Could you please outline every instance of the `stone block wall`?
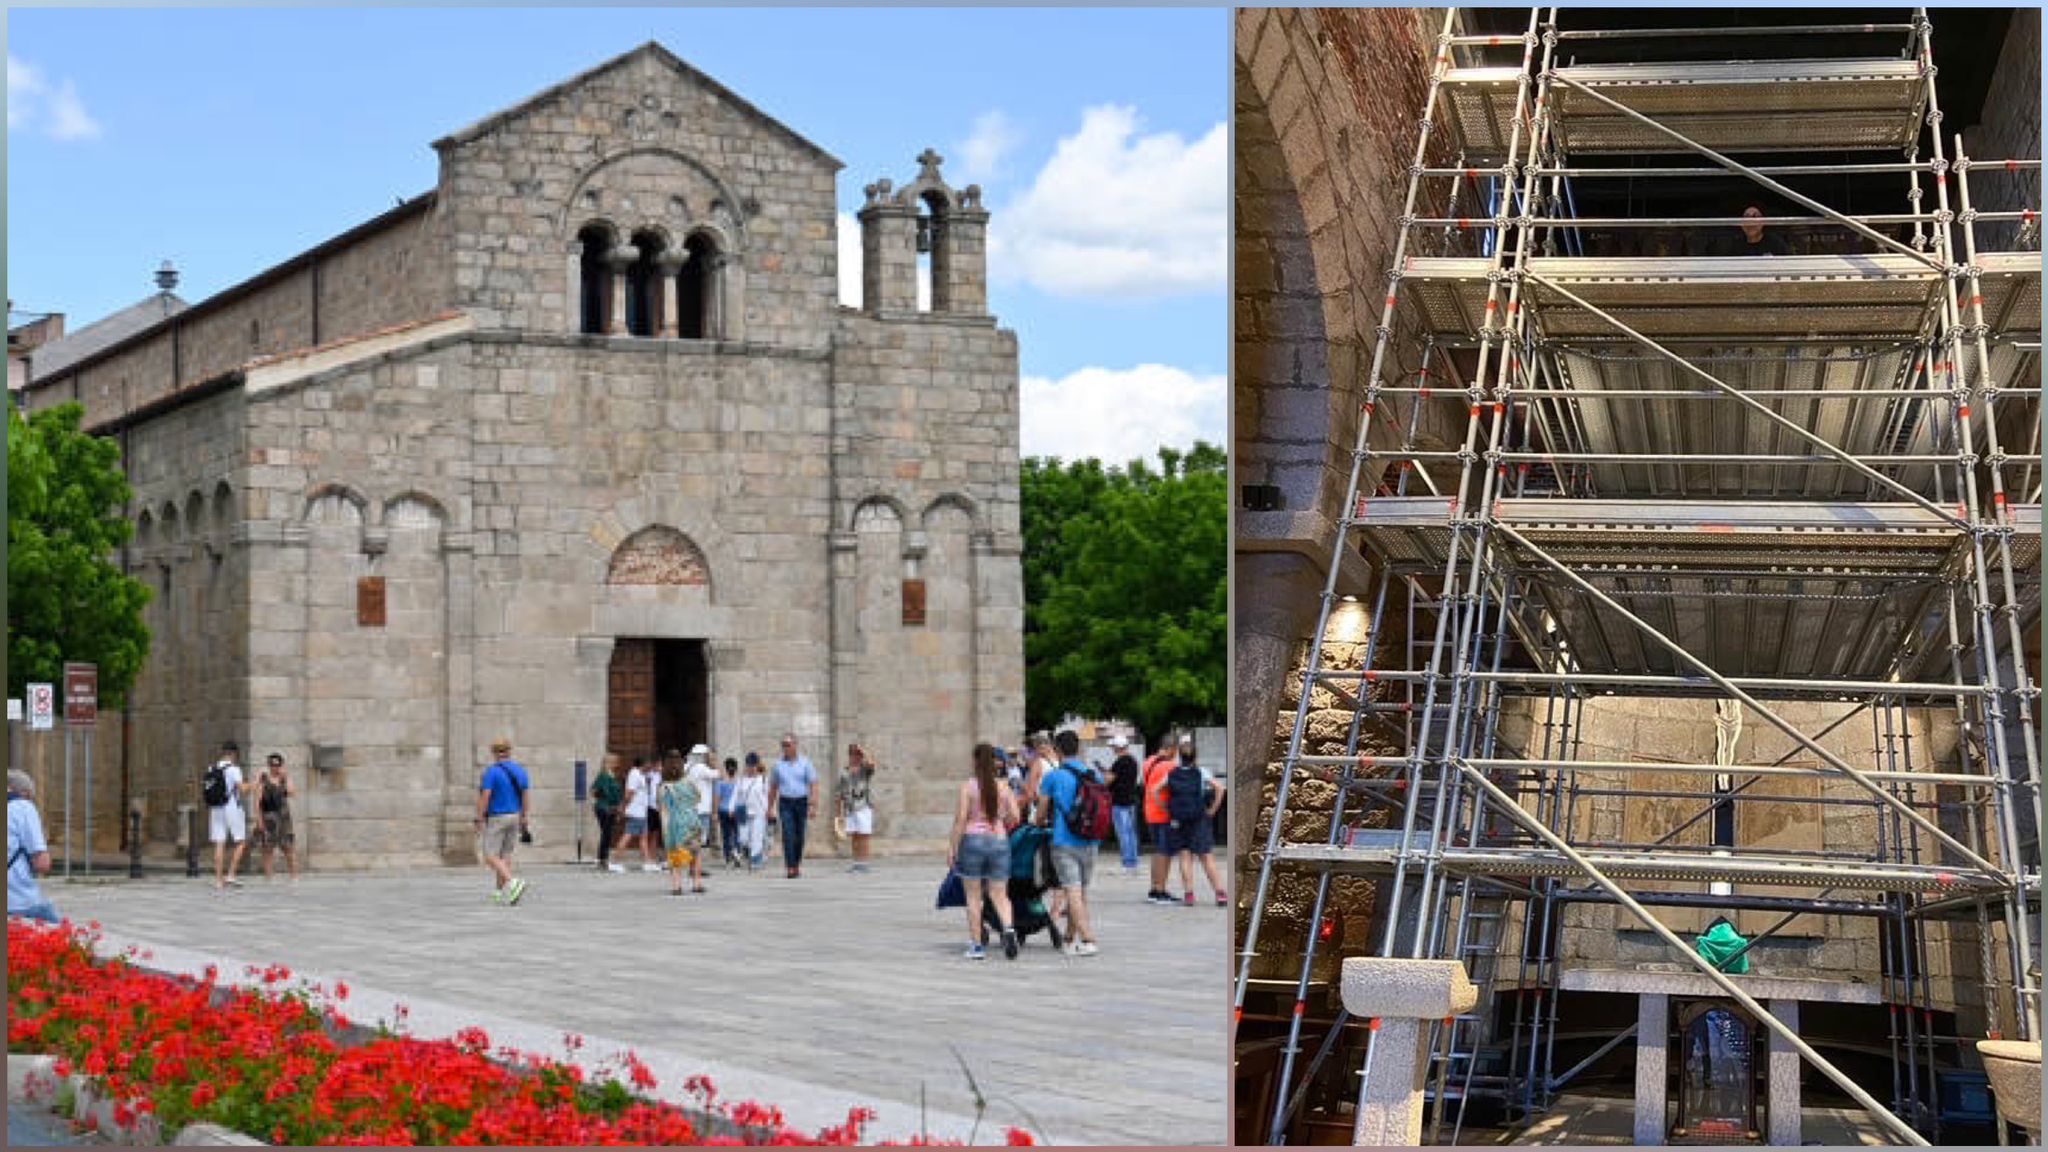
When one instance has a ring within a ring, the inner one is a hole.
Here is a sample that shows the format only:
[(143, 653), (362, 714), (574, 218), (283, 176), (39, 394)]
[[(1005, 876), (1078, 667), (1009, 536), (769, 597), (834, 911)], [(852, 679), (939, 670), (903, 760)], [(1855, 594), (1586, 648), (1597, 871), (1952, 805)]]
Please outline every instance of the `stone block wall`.
[(430, 200), (407, 205), (315, 250), (196, 305), (162, 327), (64, 373), (38, 382), (29, 394), (32, 407), (45, 407), (74, 398), (87, 405), (91, 427), (257, 359), (356, 336), (435, 315), (447, 306), (449, 292), (438, 219)]
[[(1713, 701), (1602, 696), (1590, 700), (1584, 710), (1576, 759), (1641, 762), (1641, 772), (1578, 772), (1583, 789), (1698, 792), (1698, 800), (1583, 795), (1574, 806), (1571, 838), (1575, 844), (1653, 841), (1711, 803), (1711, 776), (1655, 772), (1655, 761), (1706, 763), (1715, 758)], [(1869, 794), (1852, 781), (1836, 778), (1768, 778), (1744, 794), (1787, 797), (1785, 801), (1737, 802), (1736, 844), (1772, 850), (1871, 854), (1880, 840), (1880, 815), (1867, 805), (1811, 804), (1811, 800), (1864, 800)], [(1880, 920), (1865, 917), (1803, 915), (1751, 951), (1754, 972), (1814, 979), (1880, 980)], [(1560, 953), (1567, 964), (1602, 967), (1675, 962), (1667, 946), (1615, 904), (1576, 904), (1565, 908)], [(1832, 753), (1863, 770), (1897, 770), (1874, 738), (1870, 713), (1856, 714), (1822, 736), (1822, 731), (1851, 712), (1851, 704), (1771, 700), (1766, 706)], [(1928, 928), (1929, 967), (1936, 1008), (1981, 1014), (1980, 970), (1974, 925), (1944, 924)], [(1929, 709), (1909, 709), (1903, 721), (1914, 767), (1956, 771), (1953, 714)], [(1735, 758), (1741, 764), (1808, 766), (1825, 763), (1746, 708)], [(1499, 733), (1507, 748), (1541, 754), (1544, 701), (1520, 698), (1504, 705)], [(1684, 938), (1704, 930), (1715, 914), (1709, 909), (1652, 906), (1650, 911)], [(1740, 933), (1751, 937), (1779, 921), (1782, 912), (1739, 911), (1730, 915)], [(1819, 888), (1736, 885), (1737, 894), (1819, 897)], [(1705, 819), (1672, 839), (1673, 845), (1702, 850), (1712, 843)], [(1707, 892), (1705, 883), (1641, 882), (1630, 890)], [(1952, 835), (1962, 833), (1960, 813), (1944, 813), (1941, 823)], [(1921, 862), (1934, 860), (1923, 833)], [(1882, 835), (1893, 837), (1888, 811)]]
[[(1973, 159), (1994, 160), (2039, 158), (2041, 146), (2041, 14), (2039, 8), (2014, 8), (2002, 48), (1991, 73), (1989, 86), (1978, 122), (1963, 133), (1965, 150)], [(1972, 206), (1979, 211), (2029, 209), (2041, 211), (2041, 180), (2038, 168), (2006, 173), (2001, 167), (1972, 167), (1969, 176)], [(1976, 235), (1979, 251), (2003, 251), (2017, 247), (2018, 222), (1979, 222)], [(1934, 47), (1937, 57), (1946, 59), (1940, 14), (1936, 11)], [(2030, 248), (2040, 248), (2038, 222)], [(1924, 204), (1934, 204), (1931, 194)]]
[(213, 760), (222, 739), (238, 739), (249, 757), (246, 622), (249, 615), (247, 538), (240, 521), (250, 462), (241, 428), (247, 405), (238, 393), (226, 392), (189, 405), (123, 432), (124, 459), (134, 495), (130, 505), (138, 528), (125, 557), (129, 574), (149, 584), (154, 594), (144, 616), (151, 633), (151, 649), (130, 699), (128, 746), (132, 792), (146, 801), (145, 840), (175, 840), (176, 804), (198, 802), (198, 773)]
[(822, 350), (836, 300), (835, 180), (838, 163), (657, 47), (649, 46), (438, 144), (442, 159), (440, 193), (450, 239), (456, 300), (485, 326), (565, 333), (579, 330), (576, 234), (588, 223), (606, 222), (623, 242), (644, 228), (662, 233), (675, 253), (693, 230), (708, 229), (738, 264), (740, 322), (748, 340)]
[[(1283, 868), (1275, 870), (1253, 972), (1255, 978), (1273, 979), (1298, 977), (1317, 885), (1313, 871)], [(1285, 677), (1281, 709), (1263, 750), (1264, 768), (1258, 787), (1250, 848), (1234, 855), (1237, 874), (1234, 891), (1249, 895), (1256, 886), (1258, 866), (1251, 853), (1262, 852), (1272, 828), (1284, 760), (1301, 705), (1298, 691), (1306, 665), (1307, 645), (1302, 645)], [(1319, 941), (1313, 977), (1334, 984), (1342, 956), (1361, 954), (1379, 942), (1386, 911), (1375, 901), (1378, 883), (1354, 876), (1335, 877), (1324, 913), (1333, 930), (1330, 939)], [(1289, 789), (1286, 821), (1281, 829), (1282, 843), (1326, 844), (1338, 791), (1321, 770), (1297, 768)], [(1318, 687), (1308, 703), (1303, 750), (1308, 755), (1343, 755), (1346, 751), (1351, 709), (1331, 692)], [(1324, 666), (1347, 672), (1364, 668), (1368, 615), (1363, 604), (1348, 604), (1334, 614), (1323, 649)], [(1380, 731), (1367, 724), (1357, 750), (1374, 754), (1397, 754), (1400, 750)], [(1347, 826), (1387, 827), (1387, 812), (1379, 807), (1361, 819), (1358, 798), (1346, 801)], [(1250, 902), (1248, 895), (1238, 902), (1238, 938), (1243, 939)]]
[[(950, 826), (954, 785), (971, 770), (971, 748), (978, 741), (1015, 741), (1023, 726), (1022, 593), (1016, 336), (985, 318), (934, 315), (877, 317), (842, 309), (834, 340), (835, 592), (841, 606), (835, 610), (839, 757), (847, 740), (857, 740), (889, 770), (877, 779), (878, 834), (936, 842)], [(906, 625), (900, 610), (903, 580), (924, 581), (926, 622)]]

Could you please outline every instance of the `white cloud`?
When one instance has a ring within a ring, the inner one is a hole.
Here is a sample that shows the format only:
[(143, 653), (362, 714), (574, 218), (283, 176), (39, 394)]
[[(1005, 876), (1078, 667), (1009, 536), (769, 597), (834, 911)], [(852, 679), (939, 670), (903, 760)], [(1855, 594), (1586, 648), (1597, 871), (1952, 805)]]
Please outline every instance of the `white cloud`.
[(1221, 121), (1194, 142), (1173, 133), (1140, 135), (1142, 122), (1133, 107), (1103, 106), (1085, 109), (1079, 131), (1063, 139), (1026, 194), (992, 214), (989, 269), (996, 280), (1024, 282), (1053, 295), (1102, 299), (1135, 299), (1222, 290), (1227, 281), (1227, 129)]
[(36, 97), (43, 91), (43, 83), (37, 71), (31, 66), (10, 54), (6, 57), (7, 73), (8, 126), (10, 130), (27, 122)]
[[(863, 303), (861, 227), (856, 215), (840, 211), (837, 215), (837, 238), (839, 302), (845, 306), (859, 308)], [(931, 297), (927, 261), (921, 264), (917, 290), (919, 308), (929, 309)]]
[(960, 163), (950, 179), (957, 185), (988, 181), (1001, 173), (1003, 162), (1023, 139), (1021, 130), (1000, 110), (992, 110), (984, 113), (975, 120), (970, 136), (958, 148)]
[(67, 79), (53, 87), (38, 69), (10, 53), (7, 57), (8, 129), (38, 130), (52, 139), (67, 141), (97, 138), (101, 133), (101, 127), (86, 110), (72, 82)]
[(1159, 446), (1187, 449), (1198, 439), (1220, 446), (1225, 443), (1227, 382), (1223, 374), (1198, 376), (1178, 368), (1157, 364), (1143, 364), (1127, 369), (1085, 367), (1057, 380), (1026, 376), (1021, 385), (1021, 449), (1025, 456), (1055, 456), (1067, 459), (1098, 458), (1108, 465), (1122, 465), (1136, 458), (1155, 459)]
[(101, 132), (100, 126), (87, 112), (78, 97), (71, 81), (66, 80), (50, 100), (48, 132), (52, 138), (64, 141), (97, 138)]

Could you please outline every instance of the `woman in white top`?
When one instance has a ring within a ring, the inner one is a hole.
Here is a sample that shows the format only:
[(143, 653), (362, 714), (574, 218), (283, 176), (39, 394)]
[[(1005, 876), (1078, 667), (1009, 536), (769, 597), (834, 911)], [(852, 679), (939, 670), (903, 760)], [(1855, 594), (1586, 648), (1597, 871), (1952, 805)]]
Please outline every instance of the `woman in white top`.
[(736, 815), (745, 814), (741, 825), (743, 842), (750, 872), (760, 869), (764, 858), (765, 830), (768, 812), (766, 775), (758, 753), (750, 751), (745, 755), (745, 771), (735, 785), (733, 800)]
[(984, 960), (986, 930), (982, 914), (984, 889), (997, 914), (1005, 956), (1014, 961), (1019, 946), (1006, 887), (1010, 872), (1009, 828), (1019, 821), (1017, 800), (1007, 784), (997, 773), (993, 746), (983, 743), (974, 749), (974, 777), (961, 785), (949, 842), (949, 866), (961, 876), (964, 888), (970, 940), (964, 959)]

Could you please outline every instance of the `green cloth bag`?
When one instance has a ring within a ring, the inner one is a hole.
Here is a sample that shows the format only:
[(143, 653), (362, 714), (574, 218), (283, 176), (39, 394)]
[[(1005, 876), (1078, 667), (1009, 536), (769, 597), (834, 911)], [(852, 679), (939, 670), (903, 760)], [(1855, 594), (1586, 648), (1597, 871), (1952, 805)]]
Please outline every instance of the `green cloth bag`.
[(1721, 970), (1737, 974), (1747, 974), (1750, 969), (1748, 953), (1741, 954), (1730, 968), (1728, 961), (1745, 947), (1748, 941), (1737, 933), (1731, 924), (1724, 920), (1716, 923), (1704, 934), (1697, 938), (1695, 944), (1697, 953)]

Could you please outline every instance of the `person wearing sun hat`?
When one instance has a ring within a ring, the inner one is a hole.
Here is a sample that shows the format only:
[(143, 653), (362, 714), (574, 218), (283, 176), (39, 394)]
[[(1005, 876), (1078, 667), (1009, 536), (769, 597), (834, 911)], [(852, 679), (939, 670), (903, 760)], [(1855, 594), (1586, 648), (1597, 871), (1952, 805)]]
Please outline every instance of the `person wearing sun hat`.
[(513, 746), (509, 740), (501, 738), (492, 743), (493, 762), (485, 768), (478, 788), (475, 823), (481, 860), (493, 875), (495, 887), (491, 897), (493, 902), (510, 905), (517, 903), (527, 887), (526, 882), (512, 874), (510, 859), (521, 832), (528, 827), (528, 793), (531, 787), (525, 769), (512, 759)]

